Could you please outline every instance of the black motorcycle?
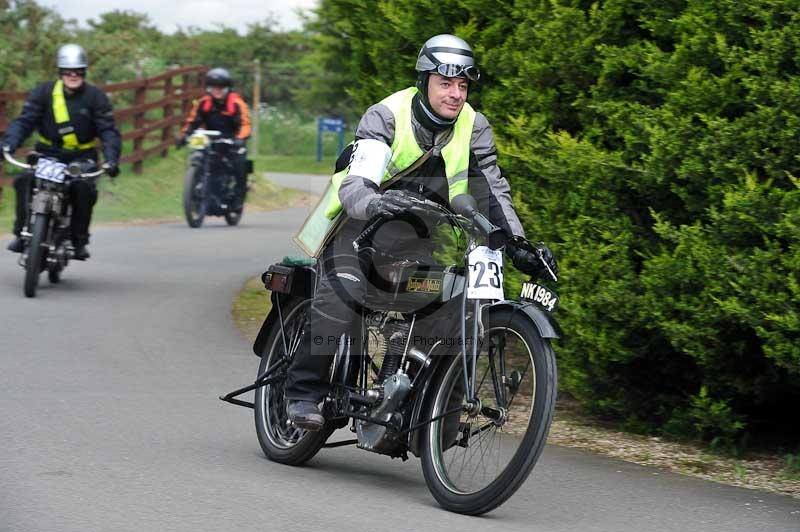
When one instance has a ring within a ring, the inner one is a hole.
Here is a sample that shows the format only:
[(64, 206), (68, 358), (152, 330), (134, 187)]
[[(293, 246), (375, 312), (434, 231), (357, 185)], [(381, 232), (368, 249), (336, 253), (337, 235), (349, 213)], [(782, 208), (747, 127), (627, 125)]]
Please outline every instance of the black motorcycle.
[[(454, 212), (427, 200), (415, 200), (411, 212), (452, 225), (467, 240), (463, 265), (425, 266), (407, 261), (391, 262), (384, 268), (373, 267), (368, 276), (370, 286), (362, 314), (360, 334), (333, 339), (314, 337), (314, 343), (335, 341), (338, 346), (330, 374), (331, 392), (322, 405), (327, 425), (319, 432), (302, 431), (288, 420), (285, 387), (286, 371), (304, 334), (308, 311), (314, 295), (318, 269), (314, 262), (273, 264), (262, 277), (271, 294), (272, 307), (253, 347), (261, 361), (255, 383), (220, 398), (226, 401), (254, 408), (256, 434), (263, 451), (270, 460), (295, 466), (310, 460), (321, 448), (353, 444), (364, 450), (406, 459), (409, 452), (421, 459), (426, 484), (440, 505), (449, 510), (475, 516), (492, 510), (512, 496), (529, 475), (545, 445), (554, 410), (557, 385), (556, 359), (550, 341), (559, 336), (549, 314), (555, 310), (559, 299), (551, 288), (532, 280), (523, 284), (521, 302), (504, 299), (501, 247), (506, 243), (505, 233), (476, 211), (473, 197), (464, 194), (451, 201)], [(368, 245), (381, 220), (372, 223), (353, 243), (359, 253), (378, 253)], [(350, 424), (357, 439), (340, 442), (325, 443), (333, 432)], [(235, 398), (255, 389), (254, 404)], [(514, 245), (535, 250), (526, 240), (516, 239)]]
[(68, 165), (50, 158), (33, 155), (29, 160), (34, 164), (27, 164), (14, 159), (9, 152), (4, 151), (4, 157), (11, 164), (20, 168), (33, 171), (33, 188), (28, 207), (29, 218), (20, 235), (24, 243), (24, 249), (19, 259), (19, 264), (25, 269), (24, 292), (26, 297), (35, 297), (40, 274), (47, 269), (49, 281), (54, 284), (60, 282), (62, 272), (74, 254), (70, 232), (72, 206), (68, 198), (68, 189), (71, 183), (78, 180), (95, 180), (106, 171), (105, 167), (99, 169), (93, 160), (76, 161)]
[(233, 226), (239, 223), (243, 210), (245, 198), (238, 193), (236, 182), (236, 171), (234, 158), (240, 156), (242, 148), (237, 148), (233, 139), (221, 138), (221, 132), (212, 130), (198, 129), (189, 136), (187, 143), (192, 150), (184, 180), (183, 204), (186, 221), (190, 227), (196, 228), (201, 226), (206, 215), (217, 216), (224, 216), (227, 224)]

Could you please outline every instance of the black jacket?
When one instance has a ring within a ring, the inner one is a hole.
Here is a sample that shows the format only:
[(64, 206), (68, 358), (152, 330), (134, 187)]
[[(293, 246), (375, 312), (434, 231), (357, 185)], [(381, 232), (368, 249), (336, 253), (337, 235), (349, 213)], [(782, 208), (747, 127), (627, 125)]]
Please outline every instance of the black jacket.
[[(15, 150), (36, 130), (40, 136), (52, 141), (52, 146), (37, 141), (35, 148), (37, 152), (57, 158), (63, 162), (69, 162), (76, 159), (87, 158), (97, 159), (97, 153), (95, 149), (76, 151), (62, 149), (62, 138), (58, 132), (53, 111), (52, 96), (54, 81), (49, 81), (40, 84), (29, 94), (21, 113), (9, 126), (1, 142), (8, 145)], [(105, 161), (118, 162), (121, 150), (121, 136), (115, 125), (110, 101), (104, 92), (92, 85), (84, 83), (81, 88), (72, 93), (64, 91), (65, 99), (71, 122), (79, 143), (87, 143), (98, 137), (101, 141)]]
[(251, 127), (248, 107), (240, 95), (235, 92), (229, 92), (223, 101), (216, 100), (209, 95), (205, 95), (195, 104), (186, 120), (182, 129), (182, 135), (188, 135), (196, 129), (202, 126), (211, 130), (220, 131), (225, 138), (247, 139), (251, 133)]

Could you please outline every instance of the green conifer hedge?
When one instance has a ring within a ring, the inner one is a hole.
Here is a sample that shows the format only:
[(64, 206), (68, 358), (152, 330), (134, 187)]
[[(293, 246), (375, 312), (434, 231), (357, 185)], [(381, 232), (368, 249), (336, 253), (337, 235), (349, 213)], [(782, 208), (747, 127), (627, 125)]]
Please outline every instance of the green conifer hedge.
[(359, 112), (388, 94), (413, 83), (415, 58), (421, 44), (434, 33), (456, 33), (473, 45), (484, 76), (469, 98), (493, 123), (504, 167), (529, 236), (551, 244), (562, 266), (560, 321), (566, 336), (558, 348), (561, 387), (594, 411), (627, 421), (630, 427), (698, 437), (733, 446), (745, 435), (797, 431), (796, 405), (800, 403), (800, 4), (795, 0), (611, 0), (607, 1), (553, 0), (441, 0), (322, 0), (318, 10), (316, 63), (336, 74), (325, 89), (327, 97), (348, 98)]

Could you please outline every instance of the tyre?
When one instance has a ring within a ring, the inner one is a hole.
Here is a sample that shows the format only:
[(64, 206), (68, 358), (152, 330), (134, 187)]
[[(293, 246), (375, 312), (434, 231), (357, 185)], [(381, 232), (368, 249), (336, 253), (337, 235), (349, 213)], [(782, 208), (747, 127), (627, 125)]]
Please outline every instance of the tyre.
[(60, 266), (53, 266), (48, 269), (48, 278), (51, 284), (58, 284), (61, 279), (61, 274), (62, 270)]
[(186, 172), (184, 180), (183, 201), (184, 212), (187, 223), (191, 228), (197, 228), (202, 225), (205, 214), (205, 202), (203, 197), (202, 184), (198, 179), (201, 177), (198, 166), (191, 164)]
[(243, 207), (233, 211), (226, 212), (224, 216), (226, 223), (230, 226), (234, 226), (238, 225), (239, 221), (241, 220), (241, 216), (243, 211)]
[[(554, 412), (557, 386), (557, 374), (555, 356), (548, 340), (540, 337), (537, 328), (522, 313), (499, 309), (484, 318), (485, 336), (479, 351), (476, 372), (476, 395), (480, 401), (469, 411), (462, 409), (429, 424), (423, 431), (421, 443), (421, 462), (426, 483), (438, 503), (447, 510), (470, 515), (478, 515), (491, 511), (512, 496), (527, 478), (543, 450)], [(464, 405), (464, 372), (461, 356), (453, 356), (434, 377), (426, 419), (431, 419)]]
[(256, 433), (263, 452), (269, 460), (289, 465), (300, 465), (311, 459), (322, 447), (333, 430), (328, 424), (319, 431), (308, 431), (294, 427), (288, 422), (287, 401), (285, 394), (285, 380), (289, 363), (299, 344), (311, 300), (297, 300), (290, 305), (282, 308), (289, 356), (285, 356), (279, 323), (275, 323), (269, 334), (261, 359), (258, 375), (262, 375), (266, 370), (279, 363), (279, 368), (274, 373), (276, 380), (257, 389), (255, 395), (254, 410)]
[(39, 276), (43, 268), (43, 262), (45, 259), (45, 251), (44, 246), (46, 239), (49, 223), (49, 215), (45, 214), (35, 214), (34, 217), (32, 236), (28, 252), (25, 271), (24, 292), (25, 296), (30, 298), (35, 297), (38, 284)]

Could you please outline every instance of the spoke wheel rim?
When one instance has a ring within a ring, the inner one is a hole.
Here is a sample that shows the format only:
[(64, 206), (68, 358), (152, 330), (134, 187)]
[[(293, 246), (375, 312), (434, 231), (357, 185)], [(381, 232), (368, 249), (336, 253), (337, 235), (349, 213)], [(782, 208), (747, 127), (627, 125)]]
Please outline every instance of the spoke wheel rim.
[[(279, 378), (276, 382), (264, 386), (260, 395), (262, 403), (261, 414), (261, 423), (267, 437), (274, 446), (283, 449), (288, 449), (298, 444), (308, 432), (294, 426), (288, 420), (287, 400), (285, 394), (285, 386), (287, 369), (285, 365), (278, 373)], [(287, 333), (287, 347), (291, 358), (299, 345), (305, 319), (305, 311), (308, 304), (302, 304), (292, 310), (286, 318), (284, 328)], [(268, 352), (270, 353), (266, 368), (275, 363), (273, 354), (283, 352), (283, 346), (279, 333), (274, 339), (271, 347)]]
[[(536, 393), (536, 368), (531, 348), (518, 332), (505, 327), (494, 327), (486, 331), (487, 346), (498, 333), (509, 336), (525, 349), (518, 352), (513, 365), (506, 360), (508, 376), (514, 369), (523, 371), (523, 377), (515, 393), (506, 387), (506, 405), (501, 406), (497, 404), (495, 391), (492, 386), (488, 352), (479, 352), (476, 390), (482, 404), (495, 408), (502, 407), (505, 419), (498, 423), (483, 414), (470, 416), (466, 411), (459, 414), (455, 443), (452, 442), (454, 416), (450, 416), (432, 423), (428, 443), (432, 448), (433, 468), (441, 484), (454, 494), (467, 496), (480, 492), (495, 482), (504, 474), (518, 452), (522, 451), (522, 441), (533, 415)], [(433, 415), (437, 416), (454, 407), (453, 391), (458, 387), (463, 389), (462, 362), (459, 356), (451, 365), (444, 380), (444, 385), (437, 393)], [(485, 361), (486, 367), (481, 370), (481, 360)], [(484, 480), (476, 481), (476, 475), (480, 475)], [(525, 363), (519, 364), (522, 358), (527, 359)]]

